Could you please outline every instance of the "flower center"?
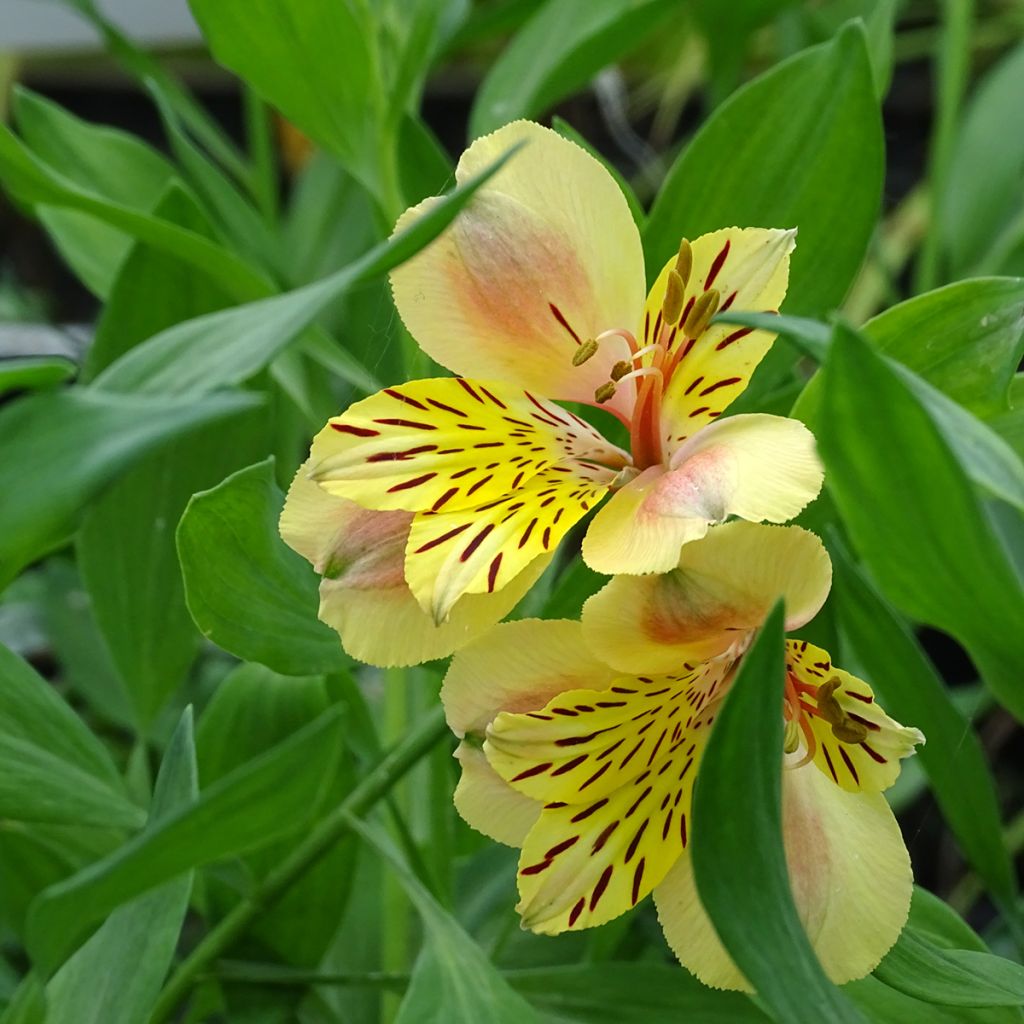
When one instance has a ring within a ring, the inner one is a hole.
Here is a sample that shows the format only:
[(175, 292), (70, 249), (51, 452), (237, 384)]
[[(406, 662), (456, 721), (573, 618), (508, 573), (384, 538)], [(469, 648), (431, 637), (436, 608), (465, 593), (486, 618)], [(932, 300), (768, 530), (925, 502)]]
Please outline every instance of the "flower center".
[(719, 308), (721, 294), (713, 288), (687, 296), (687, 289), (692, 269), (692, 251), (688, 240), (682, 239), (674, 266), (668, 272), (661, 306), (652, 326), (647, 315), (644, 332), (644, 345), (640, 346), (632, 332), (621, 328), (612, 329), (584, 342), (574, 353), (573, 364), (579, 366), (589, 360), (598, 350), (602, 341), (616, 336), (625, 340), (630, 350), (630, 359), (618, 361), (612, 368), (609, 380), (595, 390), (595, 400), (600, 404), (609, 401), (625, 381), (635, 381), (636, 396), (629, 424), (633, 464), (639, 471), (665, 462), (660, 424), (662, 400), (674, 372), (702, 334)]
[(803, 755), (787, 763), (788, 768), (802, 767), (814, 758), (818, 745), (812, 725), (812, 718), (820, 718), (829, 725), (835, 739), (842, 743), (853, 744), (862, 742), (867, 736), (867, 726), (853, 718), (843, 709), (834, 695), (841, 683), (836, 675), (819, 686), (803, 683), (791, 672), (787, 672), (783, 709), (785, 725), (784, 751), (786, 755), (796, 755), (803, 747)]

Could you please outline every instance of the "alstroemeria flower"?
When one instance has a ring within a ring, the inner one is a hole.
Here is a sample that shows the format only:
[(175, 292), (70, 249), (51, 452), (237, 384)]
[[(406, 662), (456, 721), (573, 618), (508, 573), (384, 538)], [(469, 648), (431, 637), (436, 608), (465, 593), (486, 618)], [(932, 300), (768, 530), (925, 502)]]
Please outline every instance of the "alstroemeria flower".
[[(461, 377), (420, 380), (385, 389), (331, 420), (315, 440), (305, 472), (326, 492), (377, 512), (409, 515), (404, 575), (418, 605), (442, 623), (465, 595), (494, 594), (554, 548), (568, 529), (612, 491), (612, 498), (595, 517), (583, 547), (588, 565), (607, 574), (670, 570), (681, 546), (729, 516), (783, 523), (817, 495), (823, 477), (811, 434), (798, 421), (767, 415), (720, 416), (746, 385), (775, 335), (709, 323), (717, 309), (777, 311), (785, 293), (795, 231), (727, 228), (681, 244), (662, 269), (645, 301), (645, 273), (640, 237), (622, 194), (606, 170), (579, 146), (536, 124), (519, 121), (475, 142), (461, 158), (455, 177), (463, 182), (518, 142), (526, 143), (438, 239), (391, 274), (394, 298), (403, 322), (426, 353)], [(551, 398), (598, 406), (619, 419), (630, 431), (628, 452)], [(405, 227), (438, 200), (430, 199), (403, 214), (397, 229)]]
[[(519, 847), (519, 909), (525, 927), (548, 934), (599, 925), (620, 915), (653, 891), (665, 936), (682, 964), (709, 986), (747, 988), (720, 942), (697, 897), (689, 855), (692, 788), (713, 722), (754, 634), (779, 596), (786, 600), (787, 630), (806, 624), (825, 600), (831, 581), (831, 564), (818, 538), (802, 529), (735, 522), (714, 528), (704, 539), (683, 548), (677, 569), (663, 576), (617, 577), (586, 604), (581, 622), (525, 620), (501, 625), (457, 654), (441, 692), (450, 724), (463, 739), (457, 754), (464, 767), (455, 804), (469, 824), (498, 840)], [(912, 888), (910, 863), (897, 823), (882, 793), (899, 775), (899, 763), (924, 737), (885, 715), (867, 684), (833, 665), (826, 651), (793, 638), (786, 642), (785, 751), (782, 775), (785, 850), (796, 907), (826, 973), (839, 984), (871, 972), (897, 938), (907, 917)]]

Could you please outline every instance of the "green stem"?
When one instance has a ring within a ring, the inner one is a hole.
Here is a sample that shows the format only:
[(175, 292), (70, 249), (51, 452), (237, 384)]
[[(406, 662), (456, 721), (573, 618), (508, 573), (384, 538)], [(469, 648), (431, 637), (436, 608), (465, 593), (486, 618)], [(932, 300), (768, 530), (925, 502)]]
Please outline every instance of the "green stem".
[(333, 986), (378, 988), (401, 992), (407, 987), (410, 977), (409, 973), (373, 972), (326, 972), (268, 964), (233, 961), (219, 961), (214, 972), (206, 976), (214, 980), (277, 987), (292, 987)]
[(915, 289), (918, 293), (935, 288), (940, 281), (940, 257), (938, 215), (940, 201), (944, 194), (955, 143), (955, 135), (970, 65), (974, 0), (942, 0), (943, 16), (942, 29), (936, 61), (937, 66), (936, 113), (931, 145), (929, 174), (930, 222), (916, 269)]
[(150, 1024), (160, 1024), (169, 1018), (197, 981), (234, 943), (260, 914), (270, 907), (321, 858), (325, 855), (350, 831), (352, 818), (362, 816), (396, 784), (400, 778), (441, 740), (447, 730), (442, 708), (436, 707), (421, 718), (419, 723), (348, 796), (337, 808), (315, 825), (306, 839), (224, 918), (213, 928), (176, 970), (161, 993), (150, 1019)]

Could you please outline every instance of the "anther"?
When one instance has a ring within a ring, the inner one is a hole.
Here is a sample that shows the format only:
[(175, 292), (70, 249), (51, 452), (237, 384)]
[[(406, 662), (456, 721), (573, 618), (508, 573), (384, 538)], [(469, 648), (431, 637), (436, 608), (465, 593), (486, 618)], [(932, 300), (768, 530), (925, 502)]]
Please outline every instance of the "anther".
[(831, 729), (834, 736), (842, 742), (849, 744), (860, 743), (866, 739), (868, 732), (867, 727), (862, 723), (858, 722), (847, 716), (842, 722), (832, 724)]
[(832, 733), (839, 741), (850, 744), (859, 743), (866, 739), (868, 730), (864, 724), (853, 719), (842, 707), (834, 695), (841, 684), (839, 676), (834, 676), (819, 687), (815, 698), (819, 712), (824, 720), (829, 723)]
[(598, 342), (593, 339), (589, 339), (581, 345), (575, 351), (572, 358), (572, 365), (579, 366), (583, 364), (593, 356), (598, 350)]
[(667, 276), (665, 293), (662, 305), (663, 319), (667, 325), (674, 326), (678, 321), (682, 312), (685, 294), (685, 285), (679, 273), (675, 269), (670, 269)]
[(701, 335), (718, 309), (720, 301), (720, 294), (718, 290), (712, 288), (699, 296), (687, 316), (683, 326), (684, 334), (690, 338), (696, 338)]
[(791, 754), (795, 752), (799, 747), (801, 732), (797, 721), (792, 720), (785, 723), (784, 740), (784, 753)]
[(632, 362), (623, 360), (615, 363), (611, 370), (610, 375), (612, 381), (617, 382), (628, 373), (632, 370)]
[(691, 245), (687, 239), (683, 238), (680, 243), (678, 253), (675, 264), (675, 271), (679, 276), (684, 289), (688, 283), (692, 269), (693, 258)]
[(609, 381), (595, 389), (595, 401), (602, 405), (614, 396), (616, 389), (616, 383)]

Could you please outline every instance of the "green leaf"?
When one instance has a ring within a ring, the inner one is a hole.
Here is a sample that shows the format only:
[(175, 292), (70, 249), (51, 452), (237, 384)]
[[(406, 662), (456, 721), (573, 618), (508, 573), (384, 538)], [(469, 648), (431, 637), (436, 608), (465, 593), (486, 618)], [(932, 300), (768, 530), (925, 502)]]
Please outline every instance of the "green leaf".
[(3, 358), (0, 362), (0, 396), (19, 390), (42, 390), (51, 388), (72, 378), (78, 370), (75, 363), (69, 359), (59, 356), (48, 356)]
[(598, 72), (638, 45), (675, 7), (664, 0), (547, 0), (507, 45), (478, 90), (470, 116), (469, 135), (474, 139), (518, 118), (534, 118), (589, 81)]
[(817, 1024), (821, 1021), (860, 1022), (864, 1020), (824, 974), (798, 916), (791, 891), (782, 838), (781, 784), (783, 733), (783, 608), (779, 601), (745, 657), (706, 746), (694, 792), (693, 867), (700, 898), (727, 952), (778, 1020), (800, 1024)]
[(33, 905), (29, 914), (27, 944), (37, 968), (52, 972), (80, 944), (89, 927), (129, 900), (196, 867), (257, 849), (306, 824), (336, 764), (340, 748), (339, 711), (333, 708), (294, 736), (212, 784), (189, 806), (162, 816), (158, 822), (105, 858), (45, 891)]
[(79, 388), (64, 391), (36, 394), (19, 399), (0, 409), (0, 434), (10, 450), (0, 466), (0, 491), (18, 495), (18, 500), (0, 504), (0, 587), (6, 584), (25, 565), (61, 544), (73, 529), (78, 513), (102, 487), (145, 455), (184, 432), (233, 415), (258, 403), (255, 396), (225, 393), (197, 398), (151, 395), (144, 397), (115, 395)]
[(277, 526), (284, 496), (275, 482), (272, 459), (234, 473), (219, 485), (192, 498), (178, 527), (177, 541), (188, 607), (201, 633), (243, 660), (257, 661), (285, 675), (310, 675), (341, 670), (347, 662), (336, 633), (317, 619), (318, 584), (310, 565), (281, 541)]
[(890, 987), (925, 1002), (951, 1006), (983, 1007), (1000, 1006), (1024, 1006), (1024, 966), (984, 952), (942, 949), (931, 942), (926, 935), (908, 926), (875, 971), (875, 976)]
[(943, 1007), (915, 999), (890, 987), (875, 977), (869, 976), (843, 986), (843, 991), (866, 1015), (873, 1024), (907, 1024), (911, 1022), (926, 1021), (930, 1024), (1019, 1024), (1021, 1018), (1018, 1010), (1006, 1008), (989, 1008)]
[(861, 263), (877, 217), (883, 178), (883, 142), (881, 121), (862, 27), (853, 23), (833, 40), (787, 60), (736, 92), (707, 120), (670, 170), (650, 214), (644, 238), (648, 275), (654, 277), (681, 239), (732, 225), (799, 229), (798, 244), (793, 256), (786, 310), (792, 313), (819, 314), (840, 302)]
[(191, 0), (191, 9), (216, 60), (244, 80), (319, 145), (338, 157), (372, 192), (376, 186), (376, 157), (380, 135), (388, 129), (379, 116), (385, 104), (374, 42), (375, 32), (369, 5), (315, 0), (294, 4), (279, 0)]
[(996, 787), (983, 750), (970, 724), (959, 711), (911, 632), (851, 560), (842, 544), (831, 544), (834, 576), (833, 600), (837, 601), (843, 647), (852, 651), (855, 662), (862, 666), (884, 706), (897, 720), (920, 728), (928, 741), (917, 750), (917, 759), (923, 766), (941, 810), (968, 861), (985, 880), (990, 890), (1007, 904), (1015, 902), (1017, 891), (1014, 869), (1004, 843)]
[(0, 1018), (0, 1024), (47, 1024), (45, 991), (37, 976), (30, 972), (22, 981), (5, 1011)]
[[(171, 164), (137, 137), (115, 129), (82, 121), (57, 105), (19, 86), (14, 91), (13, 114), (23, 141), (37, 158), (66, 177), (70, 182), (87, 191), (141, 211), (149, 211), (176, 173)], [(45, 207), (36, 211), (68, 264), (90, 289), (101, 298), (105, 298), (131, 241), (124, 233), (81, 212)]]
[[(1009, 443), (995, 430), (902, 364), (889, 356), (882, 356), (883, 362), (896, 377), (904, 383), (930, 418), (964, 471), (972, 480), (991, 494), (1024, 511), (1024, 462)], [(802, 318), (756, 314), (734, 314), (730, 312), (719, 318), (724, 322), (735, 322), (776, 331), (806, 354), (819, 361), (824, 361), (831, 345), (832, 335), (822, 324)], [(793, 407), (792, 415), (802, 420), (815, 431), (828, 430), (828, 412), (819, 378), (813, 378), (806, 386)]]
[[(99, 318), (94, 339), (85, 357), (83, 379), (89, 381), (128, 351), (158, 332), (180, 321), (234, 305), (231, 294), (180, 259), (144, 242), (135, 242), (129, 247)], [(192, 197), (177, 185), (171, 185), (160, 198), (154, 210), (155, 216), (207, 238), (213, 238), (209, 222)]]
[[(46, 993), (50, 1021), (73, 1020), (78, 1024), (146, 1024), (174, 954), (188, 905), (193, 880), (191, 871), (119, 907), (50, 980)], [(197, 777), (190, 708), (186, 710), (169, 742), (155, 787), (147, 832), (158, 826), (160, 821), (192, 804), (198, 797)]]
[(376, 828), (353, 818), (350, 824), (389, 866), (421, 917), (427, 940), (414, 968), (407, 992), (395, 1019), (395, 1024), (418, 1024), (425, 1021), (487, 1021), (496, 1024), (539, 1024), (539, 1019), (527, 1002), (513, 990), (472, 939), (423, 886), (387, 838)]
[(515, 970), (504, 974), (511, 986), (550, 1018), (562, 1022), (579, 1022), (583, 1024), (650, 1024), (655, 1021), (689, 1020), (701, 1024), (764, 1024), (770, 1019), (743, 993), (710, 990), (681, 967), (645, 962), (601, 962)]
[[(5, 126), (0, 125), (0, 180), (14, 197), (25, 203), (81, 212), (127, 235), (146, 242), (171, 254), (209, 276), (239, 301), (249, 301), (267, 294), (270, 289), (267, 279), (230, 251), (208, 239), (137, 209), (116, 198), (102, 196), (68, 178), (65, 168), (53, 168), (39, 158)], [(90, 231), (78, 244), (94, 244), (94, 233)]]
[[(376, 246), (359, 259), (326, 278), (293, 291), (198, 318), (166, 330), (131, 351), (102, 373), (95, 384), (108, 390), (199, 394), (245, 381), (263, 367), (346, 291), (383, 275), (416, 253), (445, 229), (481, 185), (502, 166), (512, 150), (479, 175), (454, 190), (408, 228)], [(371, 391), (377, 387), (374, 376), (365, 370), (357, 383)]]
[[(1024, 90), (1024, 45), (1018, 45), (985, 75), (967, 104), (952, 153), (946, 188), (938, 199), (937, 217), (938, 229), (954, 275), (960, 276), (970, 272), (986, 261), (986, 257), (998, 252), (1005, 233), (1019, 219), (1022, 208), (1021, 191), (1021, 169), (1024, 164), (1024, 134), (1006, 129), (1019, 120), (1021, 95)], [(998, 265), (986, 269), (998, 270)]]
[[(197, 743), (201, 784), (205, 787), (290, 736), (322, 714), (335, 702), (332, 690), (322, 677), (283, 677), (258, 664), (244, 664), (235, 669), (219, 685), (198, 726)], [(351, 887), (353, 862), (359, 848), (351, 844), (338, 844), (284, 893), (247, 931), (250, 936), (274, 951), (288, 964), (311, 966), (318, 964), (338, 928)], [(245, 857), (245, 868), (255, 878), (262, 878), (284, 861), (307, 832), (303, 832)], [(353, 769), (348, 759), (341, 759), (333, 778), (327, 781), (320, 805), (313, 810), (316, 821), (336, 806), (354, 786)], [(207, 904), (221, 917), (237, 903), (237, 891), (233, 885), (216, 886), (213, 878), (206, 879)], [(346, 713), (346, 745), (353, 745), (358, 724)]]
[(1019, 667), (1024, 661), (1024, 635), (1018, 626), (1024, 619), (1024, 592), (989, 517), (945, 439), (910, 388), (860, 336), (839, 324), (823, 372), (823, 398), (829, 414), (829, 427), (817, 438), (825, 461), (828, 486), (858, 552), (888, 598), (913, 617), (950, 632), (966, 646), (996, 697), (1019, 717), (1024, 716), (1024, 694), (1019, 681)]
[(135, 829), (145, 821), (141, 809), (130, 801), (116, 769), (102, 744), (50, 685), (7, 648), (0, 645), (0, 817), (15, 822), (74, 824), (110, 828)]

